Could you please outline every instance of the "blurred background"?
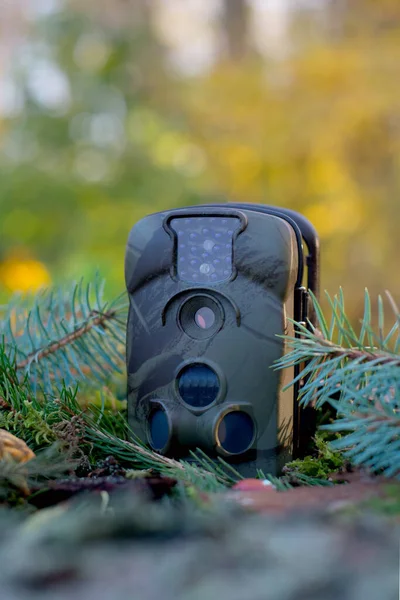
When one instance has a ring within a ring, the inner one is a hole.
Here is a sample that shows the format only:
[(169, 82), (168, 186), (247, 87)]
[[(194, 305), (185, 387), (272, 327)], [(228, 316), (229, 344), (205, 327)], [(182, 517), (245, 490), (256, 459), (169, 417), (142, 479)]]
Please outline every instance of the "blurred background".
[(374, 296), (389, 289), (398, 300), (400, 296), (398, 264), (400, 230), (400, 2), (394, 0), (156, 0), (2, 0), (0, 10), (0, 297), (3, 302), (12, 292), (94, 276), (97, 269), (107, 278), (110, 295), (124, 290), (123, 265), (126, 240), (132, 224), (149, 212), (219, 199), (286, 206), (304, 213), (318, 229), (322, 246), (322, 288), (334, 294), (343, 286), (351, 319), (359, 318), (366, 286)]

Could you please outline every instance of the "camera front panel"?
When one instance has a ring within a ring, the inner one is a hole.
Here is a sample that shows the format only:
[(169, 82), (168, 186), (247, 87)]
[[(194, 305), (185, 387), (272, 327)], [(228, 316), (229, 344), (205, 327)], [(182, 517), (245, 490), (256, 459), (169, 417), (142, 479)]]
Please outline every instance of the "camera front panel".
[(300, 259), (295, 233), (291, 225), (280, 217), (228, 207), (224, 209), (198, 209), (194, 208), (149, 215), (134, 226), (129, 237), (125, 267), (126, 283), (130, 300), (127, 337), (128, 403), (129, 422), (133, 432), (159, 452), (176, 456), (187, 456), (190, 450), (199, 447), (211, 456), (220, 456), (248, 472), (256, 466), (276, 473), (278, 457), (290, 452), (292, 433), (293, 394), (282, 392), (282, 372), (272, 368), (274, 363), (285, 351), (283, 336), (288, 330), (287, 316), (293, 317), (293, 300)]

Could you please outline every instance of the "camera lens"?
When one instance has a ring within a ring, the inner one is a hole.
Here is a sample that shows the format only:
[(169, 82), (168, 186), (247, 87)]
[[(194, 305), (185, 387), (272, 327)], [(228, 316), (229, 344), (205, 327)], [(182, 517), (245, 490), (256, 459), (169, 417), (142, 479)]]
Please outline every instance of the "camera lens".
[(218, 333), (223, 326), (225, 320), (225, 316), (222, 304), (214, 298), (205, 294), (195, 294), (185, 299), (178, 309), (177, 320), (182, 330), (189, 336), (197, 340), (207, 339)]
[(242, 411), (232, 411), (225, 415), (219, 424), (217, 431), (217, 438), (220, 445), (225, 451), (231, 454), (241, 454), (247, 451), (253, 443), (255, 428), (252, 418), (246, 413)]
[(207, 307), (201, 307), (195, 314), (195, 323), (202, 329), (208, 329), (214, 325), (215, 319), (215, 315), (211, 308)]
[(202, 364), (193, 364), (185, 367), (180, 373), (177, 381), (179, 394), (183, 401), (190, 406), (198, 408), (209, 406), (217, 398), (220, 388), (220, 383), (217, 374), (209, 366)]
[(168, 441), (170, 433), (169, 430), (169, 425), (167, 416), (164, 410), (160, 409), (156, 409), (150, 416), (149, 421), (149, 440), (150, 444), (154, 450), (159, 451), (163, 449), (166, 445)]

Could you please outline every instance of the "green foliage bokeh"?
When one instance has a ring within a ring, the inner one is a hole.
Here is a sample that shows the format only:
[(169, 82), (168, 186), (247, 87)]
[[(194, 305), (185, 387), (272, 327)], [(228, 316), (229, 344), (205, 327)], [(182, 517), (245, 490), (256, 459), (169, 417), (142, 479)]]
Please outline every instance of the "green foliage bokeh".
[[(368, 0), (348, 3), (325, 21), (336, 26), (324, 27), (312, 13), (293, 13), (290, 51), (275, 59), (250, 50), (241, 58), (223, 53), (206, 73), (185, 77), (170, 66), (168, 51), (153, 25), (157, 2), (104, 3), (104, 10), (96, 10), (96, 3), (64, 2), (64, 7), (33, 22), (12, 62), (12, 77), (19, 93), (20, 109), (0, 119), (0, 210), (2, 214), (0, 244), (0, 297), (23, 285), (24, 273), (29, 272), (33, 285), (42, 278), (41, 264), (53, 282), (93, 276), (97, 269), (107, 278), (109, 291), (117, 293), (123, 288), (123, 260), (127, 235), (132, 224), (148, 212), (221, 198), (286, 206), (307, 214), (320, 232), (322, 244), (322, 286), (330, 290), (343, 286), (349, 299), (347, 310), (351, 318), (359, 317), (363, 288), (367, 286), (373, 295), (388, 287), (396, 297), (400, 291), (400, 283), (396, 277), (400, 207), (399, 65), (400, 11), (394, 2), (386, 0), (377, 4)], [(65, 89), (65, 103), (41, 99), (40, 84), (47, 86), (46, 81)], [(170, 3), (172, 21), (176, 3)]]

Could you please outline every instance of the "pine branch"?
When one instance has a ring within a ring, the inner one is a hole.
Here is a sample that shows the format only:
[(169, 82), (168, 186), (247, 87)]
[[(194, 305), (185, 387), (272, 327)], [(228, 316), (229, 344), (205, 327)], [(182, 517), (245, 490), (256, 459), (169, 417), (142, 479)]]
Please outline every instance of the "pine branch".
[(61, 289), (51, 289), (31, 297), (15, 296), (3, 310), (0, 322), (0, 335), (3, 339), (7, 354), (15, 365), (17, 373), (28, 374), (35, 394), (40, 389), (46, 394), (66, 386), (74, 386), (78, 380), (95, 381), (102, 384), (111, 378), (113, 374), (123, 372), (125, 356), (125, 333), (127, 310), (127, 302), (124, 295), (109, 303), (103, 300), (103, 283), (97, 279), (94, 285), (89, 284), (84, 287), (82, 281), (74, 286), (67, 294)]
[(48, 394), (40, 395), (34, 395), (28, 375), (18, 382), (16, 375), (15, 364), (11, 363), (4, 346), (0, 346), (0, 427), (9, 431), (26, 442), (29, 447), (35, 452), (54, 443), (58, 442), (64, 454), (82, 456), (80, 429), (75, 419), (71, 418), (66, 421), (55, 397)]
[[(286, 338), (290, 351), (275, 365), (278, 369), (306, 363), (305, 367), (296, 380), (306, 378), (305, 383), (300, 389), (299, 400), (302, 405), (314, 404), (317, 408), (328, 402), (337, 412), (337, 418), (334, 423), (320, 427), (320, 429), (343, 433), (343, 437), (330, 443), (332, 449), (341, 450), (353, 464), (361, 465), (375, 471), (381, 471), (389, 476), (400, 476), (400, 339), (399, 331), (400, 313), (391, 296), (387, 294), (394, 316), (394, 322), (386, 334), (382, 297), (378, 297), (378, 332), (374, 331), (372, 325), (370, 296), (365, 291), (364, 316), (357, 335), (346, 316), (342, 292), (332, 300), (327, 294), (332, 314), (329, 325), (315, 296), (311, 294), (318, 321), (318, 328), (309, 324), (309, 329), (298, 323), (296, 325), (301, 333), (301, 338)], [(332, 398), (340, 392), (339, 401)]]
[[(296, 325), (301, 334), (302, 338), (285, 337), (289, 350), (276, 364), (276, 368), (280, 369), (307, 363), (297, 379), (290, 383), (285, 389), (291, 386), (296, 381), (307, 377), (307, 383), (300, 389), (299, 398), (300, 403), (305, 406), (311, 403), (319, 408), (340, 390), (342, 397), (354, 403), (363, 402), (377, 396), (391, 397), (392, 391), (400, 388), (400, 363), (399, 348), (400, 342), (399, 331), (400, 315), (395, 313), (395, 322), (385, 337), (383, 330), (383, 306), (379, 300), (379, 331), (378, 335), (372, 330), (371, 319), (370, 298), (366, 290), (364, 316), (358, 336), (348, 320), (345, 312), (343, 294), (332, 299), (327, 295), (332, 313), (330, 326), (326, 321), (318, 301), (311, 294), (318, 321), (318, 328), (309, 323), (309, 329), (297, 322)], [(364, 345), (367, 336), (369, 345)]]
[(376, 472), (380, 471), (389, 477), (394, 476), (400, 476), (400, 414), (398, 409), (389, 404), (383, 407), (375, 403), (363, 406), (358, 406), (356, 412), (350, 404), (344, 402), (340, 403), (331, 402), (337, 409), (340, 416), (333, 424), (324, 426), (320, 429), (343, 432), (347, 434), (331, 443), (332, 449), (343, 451), (352, 464), (362, 466)]
[[(321, 354), (320, 349), (323, 348), (323, 354), (330, 358), (339, 358), (346, 359), (350, 361), (357, 361), (361, 363), (366, 362), (373, 362), (376, 364), (385, 365), (400, 366), (400, 357), (381, 351), (379, 353), (368, 348), (361, 349), (347, 348), (333, 343), (322, 338), (320, 340), (320, 347), (311, 349), (311, 343), (307, 353), (308, 357), (319, 355)], [(315, 330), (315, 336), (317, 339), (318, 335)]]
[(67, 334), (59, 340), (50, 344), (44, 348), (31, 353), (22, 361), (16, 364), (16, 369), (26, 369), (34, 359), (37, 363), (50, 355), (55, 353), (65, 347), (72, 344), (94, 328), (100, 326), (105, 330), (107, 321), (114, 320), (117, 314), (115, 310), (103, 314), (93, 310), (89, 316), (90, 321), (86, 324), (81, 326), (70, 334)]

